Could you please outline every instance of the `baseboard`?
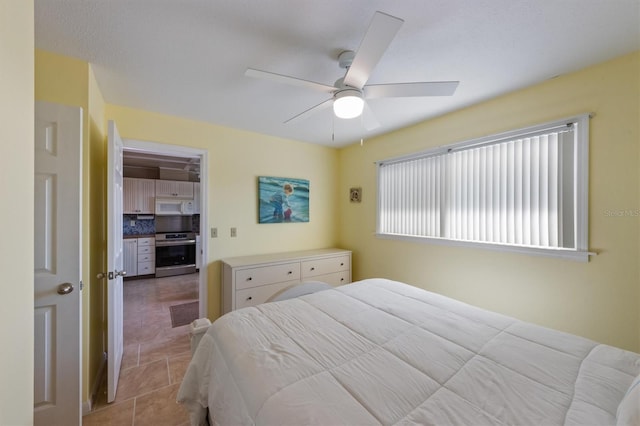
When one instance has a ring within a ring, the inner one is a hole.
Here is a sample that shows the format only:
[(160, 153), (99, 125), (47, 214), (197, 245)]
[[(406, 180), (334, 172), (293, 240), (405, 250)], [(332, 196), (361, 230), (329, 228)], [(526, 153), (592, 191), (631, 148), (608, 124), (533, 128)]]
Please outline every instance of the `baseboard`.
[(91, 412), (92, 405), (92, 401), (91, 398), (90, 399), (82, 402), (82, 416), (85, 416)]
[(95, 378), (94, 379), (94, 383), (89, 396), (89, 400), (83, 401), (82, 406), (82, 415), (84, 416), (90, 413), (98, 397), (98, 393), (100, 389), (102, 383), (105, 378), (107, 362), (107, 354), (105, 351), (103, 354), (102, 361)]

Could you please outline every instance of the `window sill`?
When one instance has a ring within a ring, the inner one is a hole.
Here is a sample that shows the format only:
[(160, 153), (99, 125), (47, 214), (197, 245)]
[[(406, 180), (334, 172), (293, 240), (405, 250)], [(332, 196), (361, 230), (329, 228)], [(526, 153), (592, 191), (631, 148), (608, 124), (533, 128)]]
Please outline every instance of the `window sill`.
[(399, 234), (390, 234), (376, 233), (375, 236), (381, 239), (387, 239), (448, 246), (474, 248), (478, 248), (496, 251), (525, 254), (537, 256), (550, 257), (576, 261), (585, 263), (589, 261), (590, 256), (594, 256), (598, 253), (571, 249), (551, 248), (544, 248), (525, 246), (466, 241), (455, 240), (435, 237), (425, 237), (411, 236)]

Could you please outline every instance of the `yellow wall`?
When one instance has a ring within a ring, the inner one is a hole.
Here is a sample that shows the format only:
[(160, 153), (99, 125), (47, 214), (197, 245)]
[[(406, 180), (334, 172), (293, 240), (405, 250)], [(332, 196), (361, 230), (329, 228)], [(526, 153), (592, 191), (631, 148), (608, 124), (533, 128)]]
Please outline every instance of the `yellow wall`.
[(23, 1), (0, 1), (0, 90), (0, 114), (2, 121), (0, 128), (0, 195), (3, 201), (0, 217), (3, 238), (0, 244), (0, 269), (2, 276), (0, 287), (0, 298), (4, 301), (0, 313), (0, 340), (2, 347), (0, 367), (0, 425), (30, 425), (33, 421), (33, 346), (34, 306), (33, 273), (34, 137), (34, 57), (34, 5), (33, 0)]
[[(639, 217), (635, 215), (623, 217), (611, 217), (606, 211), (640, 209), (640, 105), (640, 53), (635, 53), (464, 109), (414, 126), (366, 141), (364, 146), (354, 145), (340, 151), (341, 176), (340, 189), (340, 245), (354, 250), (354, 279), (380, 276), (403, 281), (489, 309), (635, 351), (640, 350), (640, 272)], [(590, 124), (590, 248), (601, 253), (587, 263), (473, 249), (375, 239), (376, 187), (374, 161), (566, 117), (585, 112), (596, 113)], [(349, 187), (363, 187), (363, 202), (355, 205), (348, 202)]]
[(90, 284), (85, 287), (85, 299), (84, 303), (88, 303), (88, 309), (84, 309), (83, 316), (84, 325), (83, 332), (83, 387), (85, 391), (85, 400), (99, 383), (97, 382), (103, 360), (103, 354), (107, 349), (105, 316), (106, 310), (105, 304), (107, 299), (106, 295), (107, 287), (105, 282), (96, 279), (97, 273), (107, 271), (106, 234), (106, 141), (105, 102), (94, 75), (92, 67), (89, 65), (88, 92), (88, 134), (89, 140), (87, 158), (89, 168), (84, 175), (84, 183), (85, 187), (83, 192), (86, 217), (85, 227), (88, 231), (89, 256), (89, 273), (84, 275)]
[[(202, 230), (203, 238), (207, 238), (209, 243), (208, 264), (208, 297), (209, 317), (213, 319), (219, 317), (221, 298), (220, 275), (220, 259), (233, 256), (329, 247), (334, 246), (337, 240), (337, 219), (336, 193), (338, 178), (335, 172), (338, 164), (336, 150), (311, 144), (296, 142), (239, 130), (108, 104), (106, 111), (107, 119), (115, 121), (122, 137), (126, 139), (143, 140), (203, 149), (208, 152), (208, 226), (218, 228), (219, 238), (209, 238), (209, 230)], [(286, 224), (257, 224), (257, 176), (268, 175), (308, 179), (310, 183), (310, 222)], [(237, 227), (238, 234), (236, 238), (230, 238), (230, 227)]]
[(83, 187), (82, 216), (83, 224), (82, 247), (82, 276), (84, 287), (82, 298), (83, 308), (82, 341), (83, 355), (82, 378), (83, 388), (82, 393), (83, 401), (88, 401), (91, 392), (98, 379), (97, 375), (102, 361), (102, 352), (106, 350), (103, 343), (102, 326), (105, 283), (96, 279), (97, 274), (104, 271), (106, 262), (104, 245), (105, 235), (103, 199), (104, 195), (106, 153), (104, 135), (104, 101), (96, 82), (90, 65), (84, 61), (39, 50), (35, 50), (35, 99), (62, 104), (81, 107), (83, 111), (82, 123), (83, 127)]

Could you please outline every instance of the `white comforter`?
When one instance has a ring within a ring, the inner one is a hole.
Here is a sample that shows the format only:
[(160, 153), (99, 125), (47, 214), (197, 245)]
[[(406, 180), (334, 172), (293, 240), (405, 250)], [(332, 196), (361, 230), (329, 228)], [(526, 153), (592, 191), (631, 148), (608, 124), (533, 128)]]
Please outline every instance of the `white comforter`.
[(286, 301), (261, 305), (232, 312), (216, 320), (203, 338), (186, 373), (177, 398), (190, 410), (193, 424), (204, 424), (207, 406), (215, 425), (375, 425), (379, 424), (548, 425), (598, 425), (615, 424), (618, 405), (635, 376), (640, 375), (640, 355), (473, 307), (460, 302), (401, 283), (380, 279), (370, 279)]

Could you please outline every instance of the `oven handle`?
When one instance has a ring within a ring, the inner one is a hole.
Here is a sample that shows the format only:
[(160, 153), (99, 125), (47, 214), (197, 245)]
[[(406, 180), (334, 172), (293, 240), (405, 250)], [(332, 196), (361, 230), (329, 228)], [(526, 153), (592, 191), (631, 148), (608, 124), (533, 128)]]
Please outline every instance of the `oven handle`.
[(186, 240), (164, 241), (156, 241), (156, 247), (171, 246), (189, 245), (193, 245), (197, 244), (195, 239), (190, 239), (192, 240)]

